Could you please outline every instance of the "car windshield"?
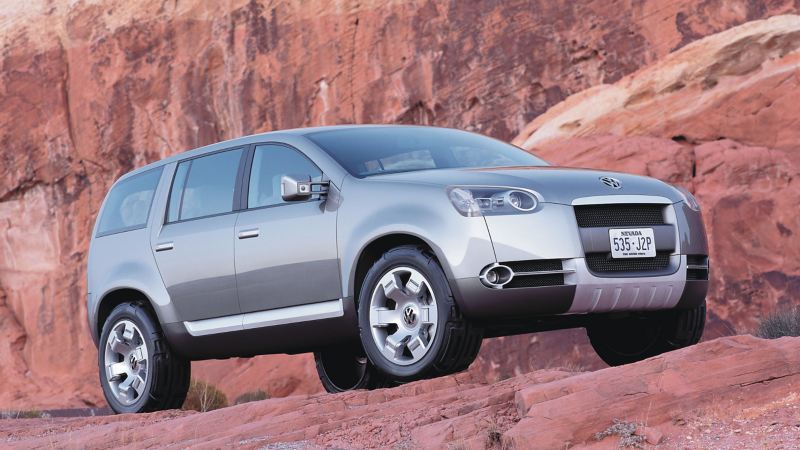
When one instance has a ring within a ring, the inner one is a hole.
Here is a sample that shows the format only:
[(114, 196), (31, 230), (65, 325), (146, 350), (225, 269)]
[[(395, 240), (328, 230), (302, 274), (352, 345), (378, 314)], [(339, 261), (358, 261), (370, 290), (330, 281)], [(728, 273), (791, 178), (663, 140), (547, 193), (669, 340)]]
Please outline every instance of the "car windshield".
[(331, 156), (352, 175), (360, 178), (380, 174), (425, 170), (430, 169), (527, 166), (547, 166), (546, 162), (519, 148), (504, 142), (473, 133), (444, 128), (407, 126), (409, 127), (360, 127), (329, 130), (310, 133), (306, 136)]

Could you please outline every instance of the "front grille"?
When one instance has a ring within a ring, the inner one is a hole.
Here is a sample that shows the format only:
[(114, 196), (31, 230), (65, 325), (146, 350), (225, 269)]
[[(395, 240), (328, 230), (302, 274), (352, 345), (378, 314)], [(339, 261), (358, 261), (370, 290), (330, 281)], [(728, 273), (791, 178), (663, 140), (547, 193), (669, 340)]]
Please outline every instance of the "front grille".
[(646, 258), (628, 258), (612, 259), (610, 253), (595, 253), (586, 255), (586, 264), (591, 271), (599, 273), (618, 272), (651, 272), (662, 271), (668, 268), (670, 263), (670, 252), (657, 252), (656, 257)]
[(664, 205), (642, 204), (605, 204), (601, 205), (578, 205), (574, 207), (575, 214), (579, 227), (583, 228), (594, 227), (611, 227), (646, 226), (661, 225), (665, 224), (663, 213)]
[(562, 260), (558, 259), (552, 259), (546, 260), (535, 260), (504, 262), (502, 264), (510, 268), (515, 274), (511, 281), (504, 286), (505, 289), (512, 288), (539, 287), (564, 285), (564, 273), (550, 274), (526, 275), (521, 275), (521, 273), (528, 272), (563, 270)]

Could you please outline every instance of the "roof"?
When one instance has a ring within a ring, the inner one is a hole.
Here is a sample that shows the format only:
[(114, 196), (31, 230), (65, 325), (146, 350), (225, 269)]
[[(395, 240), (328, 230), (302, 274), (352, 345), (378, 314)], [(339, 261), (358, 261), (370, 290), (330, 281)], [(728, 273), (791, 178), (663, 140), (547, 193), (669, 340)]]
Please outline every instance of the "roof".
[(119, 178), (121, 179), (177, 161), (224, 149), (266, 140), (277, 138), (282, 135), (295, 136), (303, 136), (318, 132), (357, 128), (390, 127), (412, 127), (415, 125), (371, 124), (358, 125), (352, 124), (350, 125), (338, 125), (298, 128), (260, 133), (254, 134), (219, 142), (201, 147), (177, 153), (166, 158), (151, 163), (131, 171)]

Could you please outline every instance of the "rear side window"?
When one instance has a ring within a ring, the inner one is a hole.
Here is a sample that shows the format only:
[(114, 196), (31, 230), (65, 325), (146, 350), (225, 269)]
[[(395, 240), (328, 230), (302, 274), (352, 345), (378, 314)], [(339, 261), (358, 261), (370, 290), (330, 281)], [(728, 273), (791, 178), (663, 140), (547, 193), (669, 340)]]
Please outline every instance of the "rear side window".
[(142, 228), (146, 226), (152, 201), (163, 169), (159, 167), (130, 177), (116, 184), (109, 193), (98, 225), (98, 236), (112, 234)]
[(233, 209), (234, 193), (239, 166), (242, 154), (242, 149), (236, 149), (222, 152), (182, 162), (178, 165), (173, 181), (167, 218), (168, 222), (191, 219), (231, 212)]

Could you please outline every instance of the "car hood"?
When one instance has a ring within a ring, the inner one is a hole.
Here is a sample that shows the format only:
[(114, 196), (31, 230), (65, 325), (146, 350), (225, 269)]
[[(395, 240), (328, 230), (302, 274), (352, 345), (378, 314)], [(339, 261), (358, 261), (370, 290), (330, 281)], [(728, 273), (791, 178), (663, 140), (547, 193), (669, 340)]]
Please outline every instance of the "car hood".
[[(377, 182), (400, 182), (446, 186), (495, 186), (525, 188), (540, 193), (544, 201), (549, 203), (572, 204), (573, 200), (585, 197), (619, 195), (633, 195), (662, 196), (675, 203), (683, 200), (681, 194), (668, 184), (654, 178), (609, 171), (546, 166), (538, 167), (468, 168), (426, 170), (379, 175), (366, 178), (366, 180)], [(600, 177), (612, 177), (620, 182), (620, 188), (616, 189), (608, 186), (601, 181)]]

